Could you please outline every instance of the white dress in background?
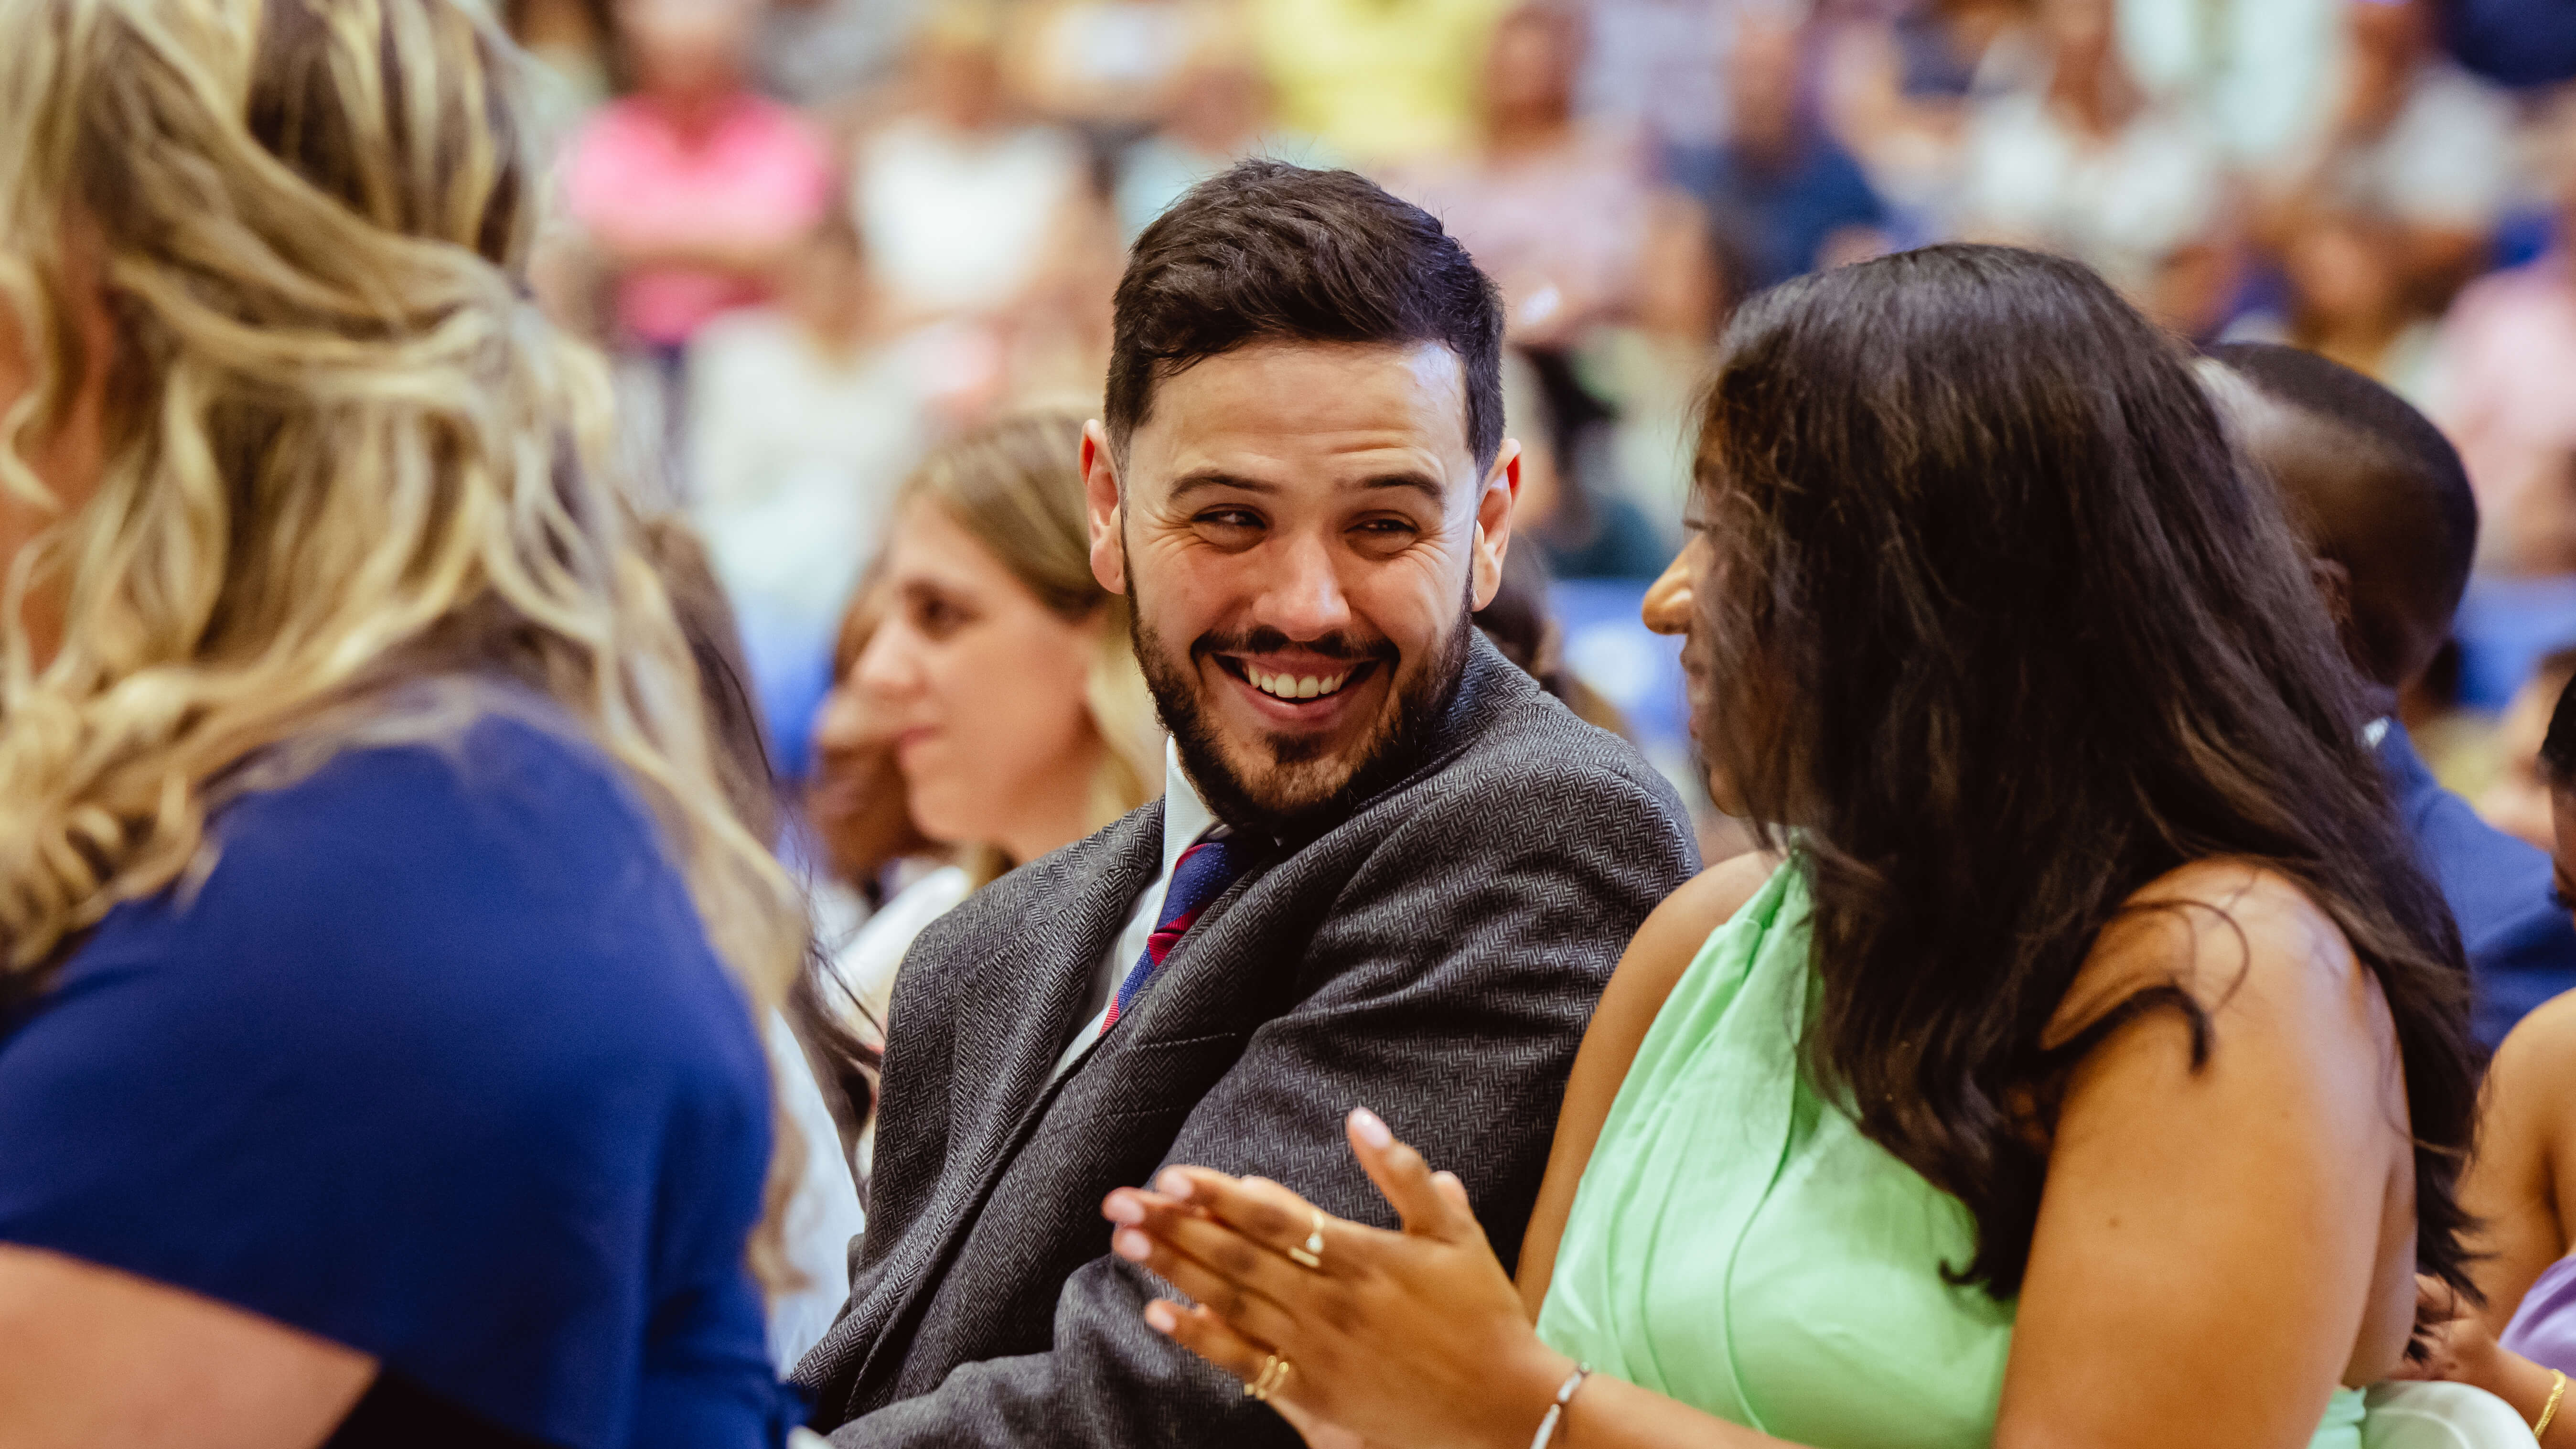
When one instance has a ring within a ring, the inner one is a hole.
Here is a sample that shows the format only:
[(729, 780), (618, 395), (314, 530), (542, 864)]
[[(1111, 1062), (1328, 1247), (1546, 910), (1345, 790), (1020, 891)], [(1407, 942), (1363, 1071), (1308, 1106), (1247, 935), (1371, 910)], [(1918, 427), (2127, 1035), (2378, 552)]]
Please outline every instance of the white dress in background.
[[(845, 1024), (866, 1039), (881, 1042), (890, 1028), (890, 1003), (899, 967), (913, 940), (934, 920), (964, 900), (971, 890), (963, 868), (943, 865), (905, 887), (874, 914), (833, 955), (830, 967), (858, 1009)], [(859, 1169), (864, 1174), (872, 1159), (874, 1117), (861, 1130), (855, 1149)]]
[(772, 1012), (766, 1037), (783, 1114), (800, 1140), (804, 1156), (802, 1173), (785, 1211), (783, 1235), (787, 1259), (804, 1282), (774, 1297), (769, 1306), (769, 1344), (774, 1362), (783, 1376), (822, 1338), (847, 1300), (848, 1247), (864, 1228), (864, 1215), (836, 1128), (807, 1059), (782, 1014)]
[(853, 184), (853, 210), (872, 266), (902, 309), (922, 315), (984, 311), (1009, 305), (1036, 278), (1064, 211), (1087, 181), (1084, 154), (1069, 136), (1044, 126), (1006, 127), (983, 133), (963, 133), (918, 118), (895, 122), (862, 143)]

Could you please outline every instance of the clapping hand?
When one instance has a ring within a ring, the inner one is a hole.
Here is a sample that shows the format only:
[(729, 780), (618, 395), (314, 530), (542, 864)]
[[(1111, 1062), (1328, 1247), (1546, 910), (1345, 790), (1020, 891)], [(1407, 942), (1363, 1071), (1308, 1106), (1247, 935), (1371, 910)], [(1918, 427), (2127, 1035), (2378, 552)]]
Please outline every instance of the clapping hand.
[(1397, 1233), (1329, 1217), (1280, 1184), (1187, 1166), (1166, 1170), (1152, 1190), (1118, 1189), (1103, 1202), (1116, 1254), (1156, 1272), (1197, 1302), (1196, 1308), (1158, 1299), (1145, 1308), (1147, 1323), (1257, 1391), (1315, 1446), (1366, 1441), (1425, 1446), (1525, 1445), (1573, 1363), (1540, 1343), (1512, 1283), (1491, 1249), (1456, 1176), (1438, 1172), (1365, 1110), (1352, 1113), (1346, 1131), (1359, 1163), (1404, 1224)]

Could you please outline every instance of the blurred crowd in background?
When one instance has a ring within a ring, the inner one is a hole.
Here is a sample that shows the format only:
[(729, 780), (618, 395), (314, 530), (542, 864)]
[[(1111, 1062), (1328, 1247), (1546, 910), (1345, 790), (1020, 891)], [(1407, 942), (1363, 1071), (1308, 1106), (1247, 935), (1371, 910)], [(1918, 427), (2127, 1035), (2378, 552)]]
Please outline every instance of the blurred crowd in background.
[(885, 531), (889, 504), (923, 450), (993, 416), (1038, 406), (1096, 408), (1123, 249), (1183, 188), (1247, 154), (1360, 169), (1440, 216), (1507, 293), (1509, 430), (1528, 450), (1518, 532), (1544, 556), (1565, 666), (1629, 719), (1649, 755), (1689, 782), (1668, 653), (1634, 624), (1637, 595), (1678, 546), (1692, 447), (1683, 427), (1708, 354), (1739, 298), (1806, 270), (1944, 238), (2018, 242), (2078, 256), (2190, 340), (2286, 340), (2376, 376), (2441, 422), (2464, 454), (2484, 510), (2479, 573), (2453, 650), (2405, 712), (2440, 773), (2505, 827), (2548, 845), (2546, 799), (2528, 765), (2576, 644), (2576, 277), (2565, 257), (2576, 215), (2576, 87), (2556, 83), (2568, 21), (2533, 27), (2544, 6), (2387, 0), (1095, 0), (507, 0), (506, 22), (537, 61), (555, 204), (537, 279), (546, 306), (616, 356), (635, 471), (689, 509), (738, 608), (786, 774), (801, 776), (847, 606)]

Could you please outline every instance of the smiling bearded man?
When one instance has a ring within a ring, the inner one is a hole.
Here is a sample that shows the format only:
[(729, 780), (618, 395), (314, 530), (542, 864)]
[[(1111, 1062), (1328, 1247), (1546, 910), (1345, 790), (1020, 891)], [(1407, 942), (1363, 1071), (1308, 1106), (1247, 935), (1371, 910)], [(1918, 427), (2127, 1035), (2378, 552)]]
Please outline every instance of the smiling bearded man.
[(1500, 298), (1438, 222), (1355, 175), (1250, 161), (1195, 188), (1140, 237), (1119, 290), (1105, 409), (1082, 443), (1097, 577), (1132, 600), (1133, 646), (1171, 734), (1165, 799), (993, 883), (925, 930), (905, 959), (892, 1000), (868, 1227), (843, 1318), (797, 1370), (836, 1445), (1295, 1445), (1298, 1436), (1264, 1404), (1145, 1325), (1157, 1280), (1108, 1251), (1101, 1199), (1179, 1160), (1277, 1179), (1333, 1213), (1392, 1224), (1343, 1141), (1345, 1114), (1364, 1105), (1459, 1176), (1506, 1264), (1518, 1254), (1579, 1035), (1629, 936), (1697, 864), (1673, 790), (1625, 743), (1576, 719), (1490, 646), (1468, 620), (1498, 589), (1519, 475), (1518, 447), (1502, 438)]

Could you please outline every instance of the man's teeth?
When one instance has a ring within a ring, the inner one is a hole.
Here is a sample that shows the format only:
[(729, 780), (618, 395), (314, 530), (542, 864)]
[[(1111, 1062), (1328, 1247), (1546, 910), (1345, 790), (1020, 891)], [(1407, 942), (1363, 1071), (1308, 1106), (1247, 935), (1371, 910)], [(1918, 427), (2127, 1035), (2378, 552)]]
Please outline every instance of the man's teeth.
[(1336, 693), (1349, 678), (1349, 671), (1325, 677), (1309, 676), (1272, 675), (1247, 668), (1246, 673), (1257, 688), (1276, 697), (1293, 700), (1314, 698)]

